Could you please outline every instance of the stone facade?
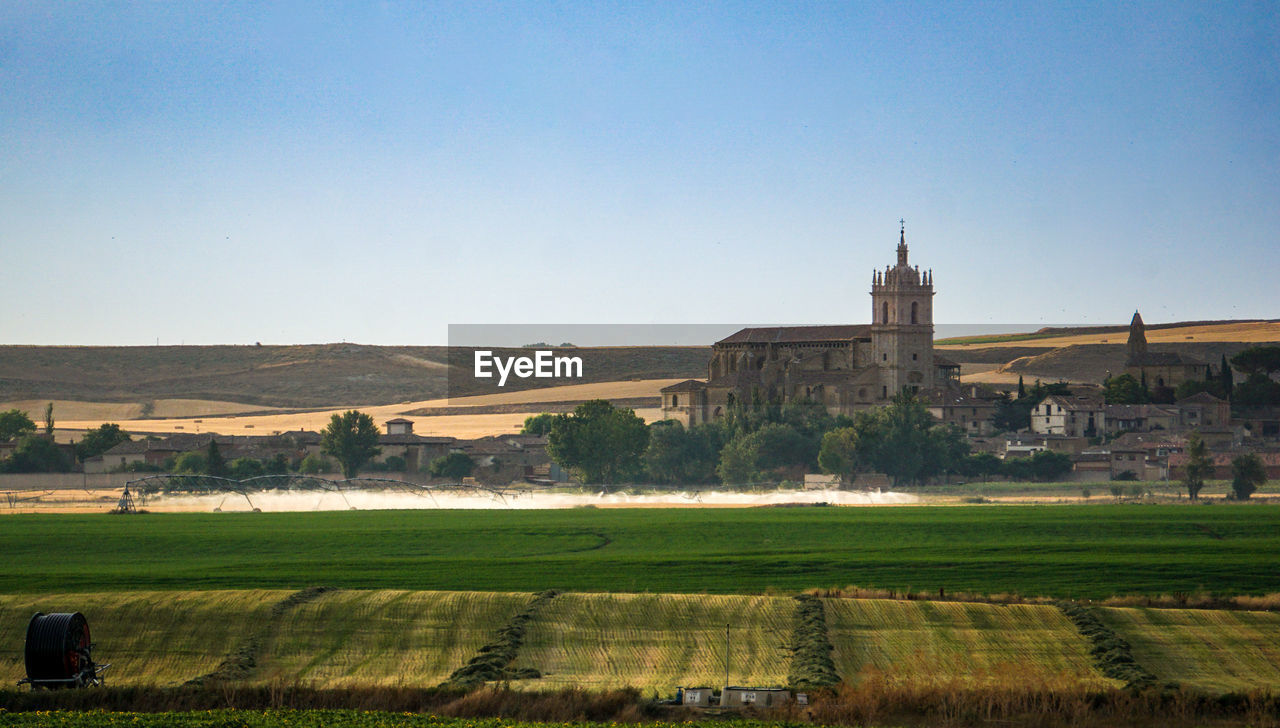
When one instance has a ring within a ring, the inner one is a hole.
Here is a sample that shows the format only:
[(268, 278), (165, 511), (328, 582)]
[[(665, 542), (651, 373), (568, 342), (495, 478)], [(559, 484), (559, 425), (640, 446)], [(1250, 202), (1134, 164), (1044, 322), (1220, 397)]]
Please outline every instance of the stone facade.
[(947, 387), (955, 383), (960, 367), (934, 354), (932, 303), (934, 293), (932, 273), (909, 265), (904, 232), (900, 234), (896, 265), (872, 273), (872, 324), (852, 325), (745, 328), (714, 344), (707, 380), (687, 380), (661, 390), (663, 416), (689, 426), (715, 420), (736, 406), (809, 400), (825, 406), (833, 414), (846, 414), (884, 404), (903, 388), (914, 392)]
[(1152, 392), (1165, 389), (1172, 390), (1185, 381), (1192, 380), (1204, 380), (1209, 372), (1209, 365), (1175, 352), (1149, 352), (1145, 332), (1145, 325), (1138, 311), (1136, 311), (1131, 321), (1124, 372), (1147, 385)]

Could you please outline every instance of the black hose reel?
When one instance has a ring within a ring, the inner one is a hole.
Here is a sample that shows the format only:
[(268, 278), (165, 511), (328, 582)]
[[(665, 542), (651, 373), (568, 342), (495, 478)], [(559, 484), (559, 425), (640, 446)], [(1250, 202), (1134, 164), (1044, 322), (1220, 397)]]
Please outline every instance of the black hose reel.
[(28, 625), (25, 649), (25, 660), (27, 675), (19, 684), (30, 684), (34, 688), (46, 688), (51, 689), (102, 685), (101, 673), (111, 665), (98, 665), (91, 659), (92, 646), (87, 621), (82, 613), (70, 613), (35, 613)]

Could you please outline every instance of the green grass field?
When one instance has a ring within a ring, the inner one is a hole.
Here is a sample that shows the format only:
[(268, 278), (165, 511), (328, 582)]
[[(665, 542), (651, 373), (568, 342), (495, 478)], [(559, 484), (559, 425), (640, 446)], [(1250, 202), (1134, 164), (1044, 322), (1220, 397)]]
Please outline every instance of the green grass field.
[(902, 590), (1024, 594), (1072, 598), (1199, 591), (1232, 594), (1280, 593), (1274, 554), (1280, 552), (1280, 510), (1270, 506), (1097, 504), (1080, 506), (689, 509), (582, 509), (543, 511), (407, 511), (105, 515), (16, 515), (0, 518), (0, 551), (5, 557), (0, 593), (47, 593), (144, 590), (295, 589), (313, 585), (366, 589), (532, 592), (552, 588), (576, 591), (745, 593), (852, 585)]
[(1107, 608), (1098, 610), (1099, 618), (1131, 644), (1134, 657), (1163, 682), (1174, 681), (1193, 688), (1210, 692), (1242, 691), (1252, 689), (1277, 689), (1280, 685), (1280, 614), (1267, 612), (1133, 608)]
[(877, 671), (890, 683), (920, 685), (1005, 686), (1014, 674), (1025, 685), (1060, 687), (1073, 686), (1114, 687), (1120, 683), (1104, 678), (1094, 665), (1088, 651), (1088, 643), (1058, 608), (1042, 605), (1001, 605), (949, 602), (895, 601), (872, 599), (826, 599), (825, 608), (837, 671), (846, 681), (856, 682)]

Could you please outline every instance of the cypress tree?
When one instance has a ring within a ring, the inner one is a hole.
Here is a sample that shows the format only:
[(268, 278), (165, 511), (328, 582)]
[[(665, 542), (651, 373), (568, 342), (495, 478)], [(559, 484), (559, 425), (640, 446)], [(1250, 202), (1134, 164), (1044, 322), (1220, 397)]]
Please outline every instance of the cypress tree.
[(215, 440), (211, 440), (208, 449), (206, 456), (206, 474), (218, 477), (225, 477), (227, 473), (227, 466), (225, 460), (222, 456)]
[(1232, 371), (1224, 353), (1221, 359), (1221, 369), (1220, 373), (1221, 381), (1221, 385), (1224, 391), (1224, 396), (1228, 401), (1232, 401), (1234, 385)]

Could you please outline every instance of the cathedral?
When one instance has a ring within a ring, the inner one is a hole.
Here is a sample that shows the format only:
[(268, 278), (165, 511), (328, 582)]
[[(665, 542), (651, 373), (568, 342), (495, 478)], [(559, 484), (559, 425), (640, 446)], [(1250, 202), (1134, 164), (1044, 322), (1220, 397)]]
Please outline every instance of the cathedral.
[(959, 366), (937, 355), (933, 347), (933, 273), (909, 265), (904, 227), (897, 248), (897, 264), (872, 273), (872, 324), (847, 325), (745, 328), (714, 344), (707, 380), (688, 380), (661, 389), (663, 419), (677, 420), (688, 426), (716, 420), (736, 405), (809, 400), (826, 406), (832, 414), (846, 414), (883, 404), (904, 388), (914, 392), (948, 386), (958, 382)]

